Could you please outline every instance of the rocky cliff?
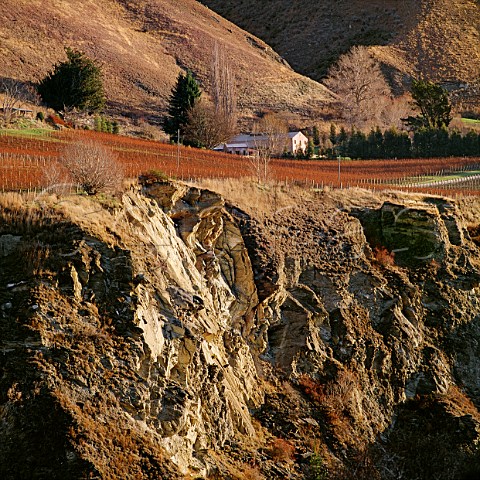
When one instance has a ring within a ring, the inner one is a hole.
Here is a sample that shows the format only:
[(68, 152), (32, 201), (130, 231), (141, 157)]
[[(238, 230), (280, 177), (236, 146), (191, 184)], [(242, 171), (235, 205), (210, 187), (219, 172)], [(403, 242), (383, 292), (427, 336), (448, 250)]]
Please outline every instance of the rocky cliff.
[[(288, 207), (274, 208), (264, 215), (254, 215), (228, 203), (214, 192), (146, 177), (120, 199), (42, 196), (30, 201), (9, 193), (1, 199), (0, 244), (0, 369), (0, 476), (7, 479), (28, 478), (149, 478), (278, 478), (461, 479), (479, 466), (480, 396), (480, 251), (471, 237), (480, 223), (479, 207), (469, 207), (468, 226), (459, 204), (448, 199), (355, 193), (319, 192), (293, 198)], [(271, 203), (275, 207), (276, 192), (271, 191)]]

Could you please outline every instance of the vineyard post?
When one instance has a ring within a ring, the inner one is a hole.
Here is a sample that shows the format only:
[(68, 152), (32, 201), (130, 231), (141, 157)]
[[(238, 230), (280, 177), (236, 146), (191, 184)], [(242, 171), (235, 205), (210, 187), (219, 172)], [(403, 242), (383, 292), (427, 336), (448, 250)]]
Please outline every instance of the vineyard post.
[(341, 157), (339, 154), (338, 159), (338, 182), (340, 185), (341, 173)]
[(177, 173), (178, 175), (180, 160), (180, 129), (178, 129), (177, 134)]

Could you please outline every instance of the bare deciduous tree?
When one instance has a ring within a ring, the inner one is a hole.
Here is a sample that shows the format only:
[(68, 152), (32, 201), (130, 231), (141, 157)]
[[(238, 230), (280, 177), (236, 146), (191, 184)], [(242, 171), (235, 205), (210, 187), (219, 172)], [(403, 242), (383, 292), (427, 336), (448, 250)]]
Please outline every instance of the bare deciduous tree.
[(368, 124), (377, 125), (384, 105), (384, 101), (391, 93), (382, 73), (378, 62), (372, 57), (367, 47), (361, 46), (354, 46), (348, 53), (342, 56), (330, 70), (325, 82), (328, 87), (338, 95), (339, 104), (342, 115), (347, 122), (360, 128)]
[(223, 112), (219, 111), (203, 97), (197, 101), (188, 112), (188, 122), (185, 129), (185, 137), (191, 144), (207, 148), (212, 148), (220, 144), (228, 141), (234, 133), (231, 129), (229, 123), (229, 118), (225, 116)]
[(219, 144), (227, 142), (236, 132), (237, 120), (235, 84), (233, 75), (223, 50), (215, 42), (211, 70), (212, 103), (205, 99), (205, 97), (201, 97), (192, 104), (187, 113), (187, 122), (185, 126), (185, 138), (191, 144), (201, 147), (212, 148)]
[(65, 149), (59, 160), (60, 164), (66, 169), (72, 180), (84, 190), (90, 196), (102, 191), (114, 191), (120, 188), (123, 178), (123, 171), (120, 165), (112, 151), (104, 146), (91, 140), (87, 140), (70, 144)]
[(376, 124), (381, 127), (394, 127), (398, 129), (404, 129), (404, 122), (401, 120), (413, 114), (413, 111), (411, 103), (411, 97), (404, 95), (387, 100), (384, 104), (384, 107), (381, 113), (380, 122)]
[(74, 187), (74, 186), (71, 182), (70, 176), (63, 165), (53, 160), (51, 160), (44, 169), (42, 173), (43, 181), (43, 185), (46, 192), (51, 192), (60, 194), (64, 194), (71, 191)]
[(2, 122), (4, 126), (9, 126), (18, 114), (20, 109), (28, 103), (38, 104), (38, 96), (34, 88), (27, 84), (14, 79), (5, 78), (0, 81), (0, 94), (2, 94), (2, 99), (1, 108), (2, 106), (1, 116)]
[(223, 122), (225, 131), (229, 134), (226, 140), (235, 133), (237, 125), (237, 101), (234, 75), (226, 57), (225, 49), (219, 47), (218, 43), (215, 43), (214, 47), (211, 73), (212, 95), (214, 106), (219, 119)]
[(269, 112), (264, 115), (261, 119), (254, 124), (254, 138), (256, 154), (250, 158), (250, 163), (252, 171), (256, 177), (258, 182), (262, 181), (266, 183), (269, 178), (269, 169), (272, 158), (280, 156), (283, 152), (286, 145), (288, 130), (287, 122), (278, 114)]

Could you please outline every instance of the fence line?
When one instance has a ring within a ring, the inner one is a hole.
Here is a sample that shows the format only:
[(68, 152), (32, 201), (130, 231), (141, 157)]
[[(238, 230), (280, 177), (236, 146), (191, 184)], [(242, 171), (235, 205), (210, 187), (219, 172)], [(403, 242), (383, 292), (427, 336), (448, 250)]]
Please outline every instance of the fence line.
[[(199, 178), (225, 178), (252, 177), (250, 161), (244, 157), (186, 147), (160, 143), (147, 140), (88, 131), (51, 131), (44, 137), (34, 136), (12, 136), (0, 131), (0, 187), (1, 191), (35, 188), (41, 188), (45, 170), (56, 161), (67, 143), (80, 140), (93, 139), (110, 147), (117, 155), (127, 177), (135, 177), (149, 170), (159, 170), (172, 177), (180, 179)], [(286, 184), (291, 183), (303, 184), (311, 188), (344, 188), (359, 187), (380, 190), (393, 188), (406, 191), (463, 191), (479, 195), (480, 188), (480, 158), (459, 158), (342, 161), (339, 183), (338, 178), (338, 164), (336, 160), (272, 160), (269, 166), (272, 179), (280, 180)], [(473, 174), (453, 179), (441, 178), (468, 172)], [(426, 177), (433, 180), (425, 181)]]

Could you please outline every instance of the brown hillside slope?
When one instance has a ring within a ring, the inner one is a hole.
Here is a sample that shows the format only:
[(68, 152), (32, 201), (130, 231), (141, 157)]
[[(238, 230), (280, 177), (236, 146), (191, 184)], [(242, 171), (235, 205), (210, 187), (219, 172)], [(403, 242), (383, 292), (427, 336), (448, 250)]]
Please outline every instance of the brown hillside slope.
[(135, 0), (93, 0), (82, 2), (75, 0), (5, 0), (0, 3), (0, 76), (17, 78), (26, 81), (39, 79), (49, 71), (54, 63), (66, 58), (63, 50), (66, 45), (79, 49), (103, 64), (110, 109), (124, 113), (135, 112), (139, 115), (157, 115), (164, 112), (171, 89), (181, 68), (189, 68), (197, 75), (204, 88), (208, 89), (208, 71), (215, 41), (224, 46), (233, 65), (238, 86), (239, 104), (245, 114), (263, 108), (281, 109), (304, 114), (318, 110), (323, 102), (328, 102), (330, 93), (322, 86), (294, 72), (270, 47), (193, 0)]
[(253, 0), (204, 0), (206, 4), (227, 18), (262, 38), (275, 48), (297, 70), (318, 80), (324, 76), (330, 64), (353, 45), (358, 44), (379, 47), (374, 50), (384, 62), (405, 73), (421, 72), (438, 81), (470, 81), (478, 77), (480, 64), (480, 6), (476, 0), (408, 0), (401, 2), (394, 0), (326, 0), (319, 4), (310, 0), (291, 2), (284, 0), (274, 0), (260, 3)]

